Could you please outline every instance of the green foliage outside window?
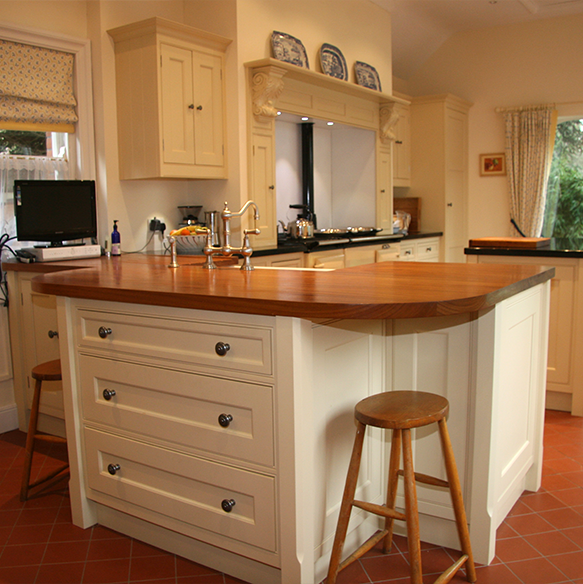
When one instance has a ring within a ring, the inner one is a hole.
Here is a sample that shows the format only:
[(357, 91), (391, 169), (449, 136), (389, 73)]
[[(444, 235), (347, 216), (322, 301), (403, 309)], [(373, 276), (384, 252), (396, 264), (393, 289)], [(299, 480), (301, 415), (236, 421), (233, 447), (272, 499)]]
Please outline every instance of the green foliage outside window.
[(6, 153), (12, 155), (39, 156), (47, 156), (47, 134), (44, 132), (18, 131), (8, 130), (0, 130), (0, 152)]
[(547, 202), (545, 212), (545, 226), (543, 230), (543, 235), (550, 236), (557, 238), (578, 239), (583, 238), (583, 120), (574, 120), (558, 124), (556, 133), (555, 144), (547, 194)]

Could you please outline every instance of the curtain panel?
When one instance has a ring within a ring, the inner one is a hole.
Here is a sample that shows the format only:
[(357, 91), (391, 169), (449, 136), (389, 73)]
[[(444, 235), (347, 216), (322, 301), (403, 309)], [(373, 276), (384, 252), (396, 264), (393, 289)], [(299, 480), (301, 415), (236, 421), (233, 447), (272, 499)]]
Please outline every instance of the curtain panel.
[(14, 130), (73, 132), (78, 118), (75, 110), (76, 100), (73, 91), (73, 76), (74, 54), (0, 39), (0, 128)]
[(554, 135), (556, 127), (556, 112), (553, 105), (544, 105), (515, 108), (504, 110), (507, 166), (507, 172), (510, 200), (510, 210), (511, 220), (521, 235), (529, 237), (539, 237), (542, 231), (545, 213), (546, 193), (554, 142)]

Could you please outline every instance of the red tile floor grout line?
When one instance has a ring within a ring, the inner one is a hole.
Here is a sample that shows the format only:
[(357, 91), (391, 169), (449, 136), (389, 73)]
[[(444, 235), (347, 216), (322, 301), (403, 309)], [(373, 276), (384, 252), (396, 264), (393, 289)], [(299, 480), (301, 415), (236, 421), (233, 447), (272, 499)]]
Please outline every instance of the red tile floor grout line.
[[(72, 525), (67, 492), (59, 490), (21, 504), (19, 497), (25, 438), (24, 432), (14, 431), (0, 435), (0, 584), (245, 584), (241, 581), (100, 526), (84, 530)], [(496, 559), (488, 566), (478, 566), (478, 584), (583, 584), (583, 419), (561, 412), (547, 411), (545, 421), (545, 444), (542, 489), (536, 493), (524, 493), (497, 531)], [(375, 548), (340, 574), (337, 584), (409, 584), (406, 537), (396, 536), (394, 548), (387, 556)], [(422, 543), (424, 584), (433, 583), (438, 575), (459, 556), (459, 552)], [(33, 476), (59, 464), (66, 456), (62, 445), (49, 445), (39, 454), (34, 454)], [(467, 582), (461, 570), (450, 582), (456, 584)]]

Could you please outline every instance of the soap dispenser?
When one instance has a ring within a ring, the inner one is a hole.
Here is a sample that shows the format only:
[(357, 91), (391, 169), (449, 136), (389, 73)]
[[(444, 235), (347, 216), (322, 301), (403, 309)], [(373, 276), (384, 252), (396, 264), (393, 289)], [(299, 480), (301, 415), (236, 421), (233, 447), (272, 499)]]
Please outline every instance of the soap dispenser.
[(111, 236), (111, 256), (121, 256), (121, 245), (120, 240), (121, 240), (117, 225), (118, 220), (114, 220), (113, 229)]

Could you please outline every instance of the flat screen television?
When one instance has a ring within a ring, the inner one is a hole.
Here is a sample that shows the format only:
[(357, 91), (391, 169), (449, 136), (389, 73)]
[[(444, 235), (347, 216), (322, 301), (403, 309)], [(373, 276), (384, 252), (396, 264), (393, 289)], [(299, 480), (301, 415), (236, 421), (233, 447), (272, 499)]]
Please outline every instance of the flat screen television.
[(42, 242), (51, 246), (70, 245), (79, 245), (83, 243), (75, 240), (97, 237), (96, 199), (95, 194), (95, 180), (15, 180), (14, 185), (14, 196), (17, 237), (18, 241)]

